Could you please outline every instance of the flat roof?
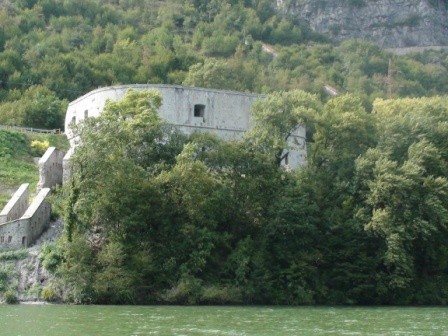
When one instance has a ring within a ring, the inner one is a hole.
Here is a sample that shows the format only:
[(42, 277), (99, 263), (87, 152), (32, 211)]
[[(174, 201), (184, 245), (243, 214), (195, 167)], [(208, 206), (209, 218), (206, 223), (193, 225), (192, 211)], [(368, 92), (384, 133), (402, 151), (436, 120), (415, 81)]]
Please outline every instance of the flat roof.
[(117, 85), (97, 88), (87, 93), (73, 101), (69, 103), (69, 106), (78, 102), (86, 98), (99, 92), (113, 90), (130, 89), (134, 88), (141, 89), (156, 89), (160, 88), (171, 89), (180, 89), (194, 91), (201, 91), (217, 93), (221, 93), (251, 97), (258, 98), (264, 97), (264, 94), (249, 93), (236, 91), (215, 89), (195, 87), (189, 87), (180, 85), (158, 84), (126, 84), (124, 85)]

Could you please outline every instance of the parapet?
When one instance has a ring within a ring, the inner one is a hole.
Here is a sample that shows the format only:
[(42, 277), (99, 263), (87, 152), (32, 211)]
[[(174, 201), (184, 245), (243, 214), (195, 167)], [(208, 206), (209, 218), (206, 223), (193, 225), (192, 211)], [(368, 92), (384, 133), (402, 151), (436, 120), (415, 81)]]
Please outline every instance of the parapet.
[(45, 153), (41, 158), (38, 163), (39, 167), (39, 181), (37, 187), (38, 191), (44, 188), (51, 188), (58, 184), (62, 184), (63, 176), (63, 159), (66, 153), (54, 147), (49, 147)]
[(0, 214), (0, 224), (1, 224), (18, 219), (24, 214), (28, 206), (29, 190), (28, 191), (29, 183), (24, 183), (26, 184), (22, 184), (9, 201)]

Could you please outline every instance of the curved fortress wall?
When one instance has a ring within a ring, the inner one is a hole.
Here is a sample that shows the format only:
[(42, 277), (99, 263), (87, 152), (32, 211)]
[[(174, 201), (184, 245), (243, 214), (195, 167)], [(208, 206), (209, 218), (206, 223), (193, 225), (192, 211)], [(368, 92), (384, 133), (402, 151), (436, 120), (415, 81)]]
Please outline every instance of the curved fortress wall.
[[(132, 85), (124, 85), (100, 88), (92, 91), (70, 103), (68, 107), (65, 122), (65, 128), (67, 136), (73, 148), (75, 144), (70, 127), (73, 123), (78, 123), (89, 117), (97, 117), (101, 114), (107, 100), (121, 100), (129, 89), (140, 90), (154, 89), (159, 91), (163, 98), (161, 107), (159, 111), (160, 117), (169, 123), (176, 126), (182, 131), (188, 134), (195, 132), (212, 132), (225, 139), (234, 139), (241, 138), (242, 134), (250, 128), (250, 109), (255, 100), (264, 98), (260, 95), (229, 91), (168, 85), (136, 84)], [(303, 164), (306, 160), (305, 127), (300, 127), (296, 132), (291, 143), (295, 149), (289, 152), (287, 164), (293, 168)]]

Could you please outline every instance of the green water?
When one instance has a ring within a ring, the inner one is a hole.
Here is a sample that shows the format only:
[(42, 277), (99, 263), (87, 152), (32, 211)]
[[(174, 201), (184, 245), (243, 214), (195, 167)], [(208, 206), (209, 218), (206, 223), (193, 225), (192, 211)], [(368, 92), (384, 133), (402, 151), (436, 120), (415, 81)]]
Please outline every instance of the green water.
[(14, 336), (39, 335), (51, 336), (56, 335), (93, 335), (97, 336), (108, 335), (237, 335), (314, 335), (448, 335), (448, 308), (337, 308), (325, 307), (321, 308), (307, 307), (293, 308), (271, 307), (181, 307), (129, 306), (76, 306), (54, 305), (18, 305), (14, 306), (0, 305), (0, 335)]

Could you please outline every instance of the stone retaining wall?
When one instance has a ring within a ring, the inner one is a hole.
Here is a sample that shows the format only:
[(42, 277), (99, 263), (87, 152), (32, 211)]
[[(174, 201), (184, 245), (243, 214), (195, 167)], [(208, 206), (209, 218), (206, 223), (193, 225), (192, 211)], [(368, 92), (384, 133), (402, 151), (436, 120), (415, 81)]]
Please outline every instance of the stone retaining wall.
[(23, 215), (28, 207), (29, 190), (28, 189), (29, 185), (30, 184), (26, 183), (21, 185), (1, 212), (0, 215), (0, 224), (1, 224), (18, 219)]
[(62, 184), (63, 174), (63, 159), (66, 153), (54, 147), (49, 147), (38, 163), (39, 167), (39, 181), (37, 187), (38, 191), (44, 188), (51, 188), (58, 184)]
[(46, 198), (50, 192), (50, 188), (44, 188), (37, 194), (32, 203), (21, 217), (21, 218), (6, 222), (0, 225), (0, 249), (10, 249), (14, 248), (27, 247), (34, 243), (35, 241), (47, 227), (50, 221), (51, 207), (50, 203), (46, 199)]

